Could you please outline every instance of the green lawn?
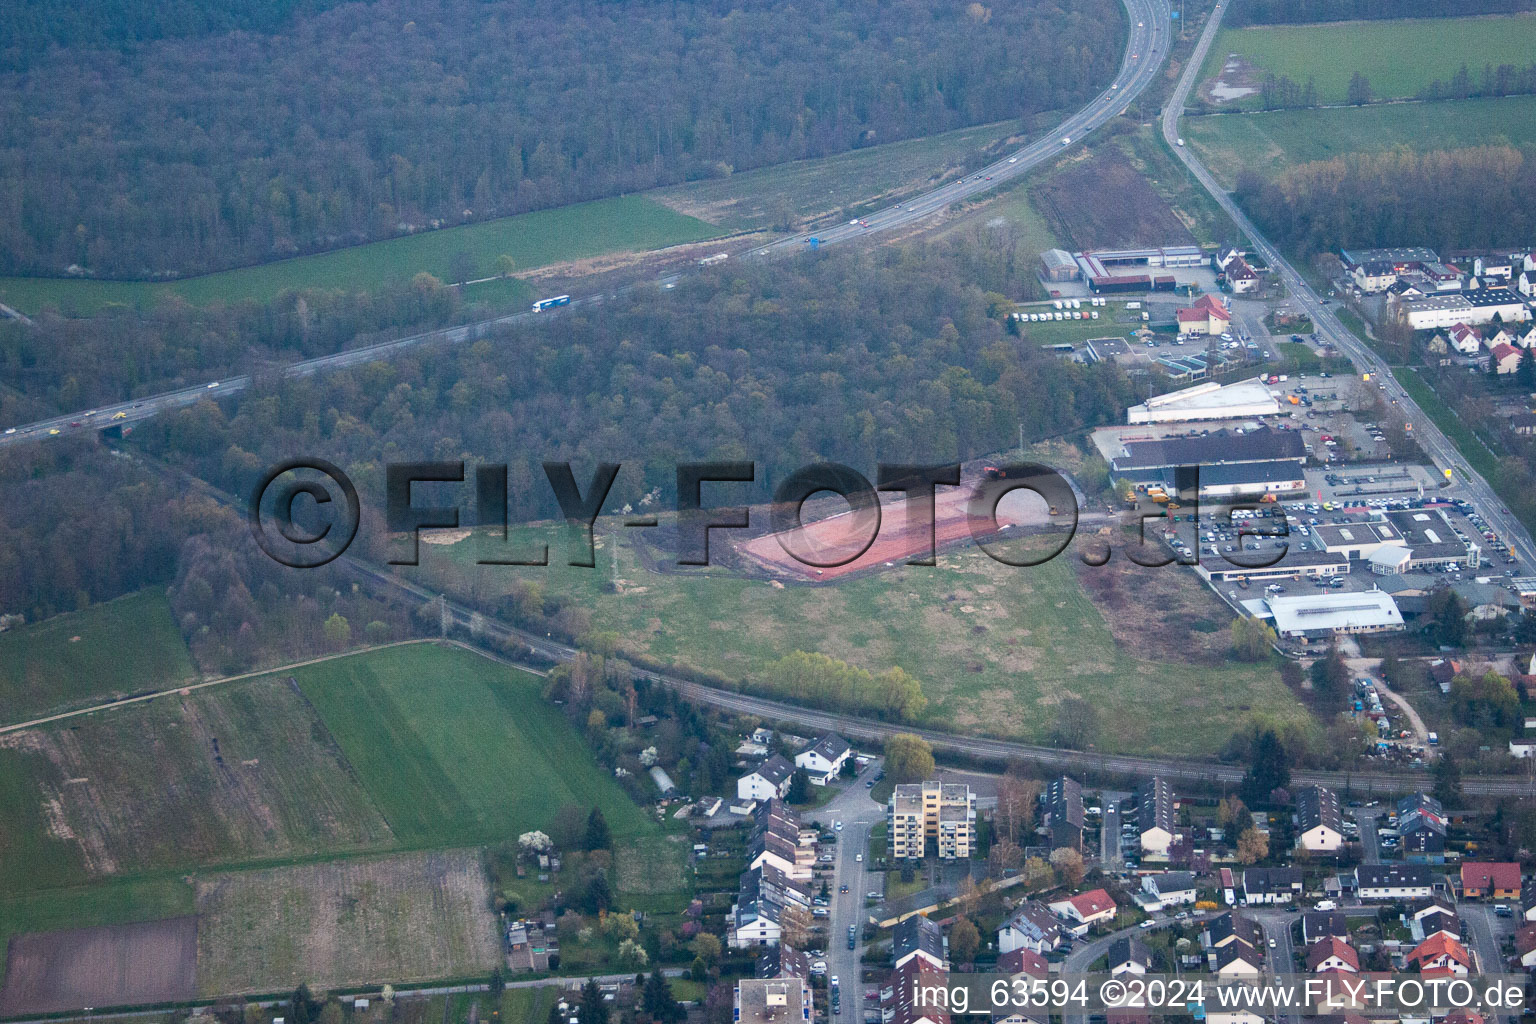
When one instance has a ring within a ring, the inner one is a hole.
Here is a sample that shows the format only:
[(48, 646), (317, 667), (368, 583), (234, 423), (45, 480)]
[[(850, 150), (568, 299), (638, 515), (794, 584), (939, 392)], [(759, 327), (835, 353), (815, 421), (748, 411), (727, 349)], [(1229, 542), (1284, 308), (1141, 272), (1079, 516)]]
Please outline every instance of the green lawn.
[(1420, 151), (1498, 144), (1521, 146), (1536, 143), (1536, 97), (1521, 97), (1384, 105), (1355, 108), (1185, 117), (1181, 123), (1182, 134), (1216, 176), (1228, 187), (1232, 187), (1240, 170), (1249, 168), (1271, 176), (1290, 165), (1358, 152), (1381, 151), (1404, 145)]
[[(724, 574), (656, 574), (638, 565), (630, 536), (619, 538), (600, 528), (596, 570), (565, 568), (562, 548), (552, 543), (549, 569), (474, 567), (474, 542), (423, 546), (423, 572), (435, 583), (491, 595), (521, 578), (540, 581), (548, 593), (563, 593), (591, 615), (593, 630), (611, 632), (620, 648), (653, 660), (749, 680), (776, 659), (796, 649), (818, 651), (875, 672), (898, 665), (920, 680), (930, 703), (924, 723), (948, 729), (1032, 740), (1044, 739), (1053, 725), (1055, 707), (1065, 696), (1080, 696), (1102, 709), (1104, 749), (1188, 754), (1213, 753), (1253, 714), (1300, 720), (1306, 717), (1271, 667), (1158, 660), (1119, 643), (1081, 585), (1067, 556), (1032, 569), (1009, 568), (972, 549), (941, 556), (939, 567), (904, 567), (831, 586), (778, 588)], [(1142, 616), (1149, 634), (1166, 631), (1156, 614)], [(605, 585), (617, 577), (618, 593)]]
[(883, 206), (885, 199), (929, 184), (940, 172), (962, 169), (982, 148), (1019, 133), (1019, 123), (1010, 121), (962, 129), (932, 136), (861, 149), (831, 157), (799, 161), (661, 189), (648, 195), (685, 213), (734, 229), (765, 229), (789, 217), (810, 217), (841, 211), (860, 212), (870, 204)]
[[(267, 264), (166, 283), (106, 282), (83, 280), (16, 278), (0, 279), (0, 300), (28, 313), (50, 306), (68, 313), (89, 314), (115, 302), (142, 307), (174, 293), (197, 305), (271, 298), (286, 289), (309, 288), (363, 290), (391, 280), (406, 280), (422, 270), (449, 281), (457, 255), (468, 252), (480, 277), (493, 275), (498, 255), (511, 255), (520, 271), (615, 251), (643, 251), (720, 235), (722, 230), (642, 196), (623, 196), (434, 231)], [(470, 298), (522, 300), (533, 295), (529, 286), (518, 280), (472, 292)]]
[(51, 713), (145, 690), (164, 688), (197, 676), (163, 591), (146, 590), (75, 613), (57, 616), (39, 623), (0, 633), (0, 725), (12, 724)]
[[(1357, 70), (1366, 77), (1376, 98), (1411, 98), (1435, 80), (1449, 81), (1463, 63), (1477, 85), (1485, 64), (1510, 64), (1522, 69), (1529, 65), (1536, 50), (1536, 14), (1506, 16), (1360, 22), (1223, 29), (1211, 49), (1201, 76), (1204, 82), (1220, 72), (1229, 55), (1240, 54), (1261, 73), (1285, 74), (1300, 86), (1314, 78), (1320, 103), (1345, 103), (1349, 80)], [(1256, 97), (1242, 99), (1242, 105), (1254, 106)]]
[(294, 672), (305, 695), (313, 702), (356, 775), (402, 844), (411, 847), (466, 845), (509, 838), (527, 830), (547, 827), (562, 804), (601, 807), (616, 837), (654, 836), (657, 828), (594, 762), (585, 743), (556, 708), (540, 700), (541, 679), (455, 648), (415, 645), (327, 662)]

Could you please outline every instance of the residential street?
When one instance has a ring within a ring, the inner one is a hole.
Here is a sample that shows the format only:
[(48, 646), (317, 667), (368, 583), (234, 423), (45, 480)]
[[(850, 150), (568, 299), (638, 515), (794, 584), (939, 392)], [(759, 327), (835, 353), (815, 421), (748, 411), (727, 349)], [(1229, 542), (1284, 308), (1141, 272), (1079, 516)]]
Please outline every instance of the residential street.
[[(866, 853), (871, 829), (884, 819), (884, 808), (874, 802), (865, 783), (879, 773), (883, 760), (875, 758), (846, 788), (823, 807), (802, 815), (802, 819), (830, 830), (840, 821), (843, 829), (837, 832), (837, 857), (830, 901), (831, 914), (826, 943), (828, 978), (839, 976), (842, 993), (842, 1012), (838, 1019), (855, 1022), (860, 1021), (864, 1003), (860, 964), (863, 948), (862, 927), (868, 916), (865, 907), (865, 892), (878, 888), (883, 891), (883, 877), (866, 873), (867, 862), (860, 862), (857, 856)], [(856, 925), (857, 947), (851, 951), (847, 945), (848, 925)], [(839, 888), (846, 884), (849, 888), (848, 893), (839, 893)]]

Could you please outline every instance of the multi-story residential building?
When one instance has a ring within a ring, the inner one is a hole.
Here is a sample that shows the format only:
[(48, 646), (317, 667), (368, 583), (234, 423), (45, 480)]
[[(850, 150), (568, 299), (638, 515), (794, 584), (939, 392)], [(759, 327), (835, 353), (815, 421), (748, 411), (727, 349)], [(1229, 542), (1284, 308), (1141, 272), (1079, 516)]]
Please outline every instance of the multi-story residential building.
[(1297, 793), (1298, 846), (1313, 852), (1335, 852), (1342, 846), (1344, 841), (1342, 812), (1338, 796), (1333, 790), (1323, 787), (1305, 787)]
[(808, 1024), (815, 1018), (812, 990), (807, 980), (794, 976), (768, 979), (741, 979), (736, 983), (733, 1021), (739, 1024)]
[(1167, 858), (1169, 848), (1176, 836), (1175, 827), (1175, 801), (1172, 789), (1166, 780), (1154, 777), (1141, 789), (1138, 816), (1140, 845), (1143, 854), (1156, 857)]
[(928, 838), (936, 841), (939, 858), (947, 860), (968, 859), (971, 855), (975, 830), (975, 798), (969, 786), (931, 780), (927, 782), (896, 785), (888, 802), (890, 856), (897, 859), (918, 859), (923, 856)]
[(1069, 848), (1081, 851), (1084, 825), (1084, 806), (1080, 784), (1065, 775), (1051, 781), (1042, 795), (1044, 803), (1044, 822), (1050, 833), (1050, 845), (1052, 849)]

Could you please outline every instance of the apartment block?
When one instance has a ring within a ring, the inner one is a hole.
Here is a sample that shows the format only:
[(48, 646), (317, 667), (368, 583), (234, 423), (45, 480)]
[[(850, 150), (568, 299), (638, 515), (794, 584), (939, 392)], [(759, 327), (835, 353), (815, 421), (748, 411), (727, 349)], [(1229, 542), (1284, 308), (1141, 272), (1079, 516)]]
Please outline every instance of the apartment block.
[(947, 860), (968, 859), (971, 854), (975, 833), (975, 799), (968, 785), (931, 781), (899, 785), (894, 788), (888, 804), (888, 817), (891, 857), (902, 859), (917, 859), (923, 857), (927, 839), (936, 840), (939, 858)]

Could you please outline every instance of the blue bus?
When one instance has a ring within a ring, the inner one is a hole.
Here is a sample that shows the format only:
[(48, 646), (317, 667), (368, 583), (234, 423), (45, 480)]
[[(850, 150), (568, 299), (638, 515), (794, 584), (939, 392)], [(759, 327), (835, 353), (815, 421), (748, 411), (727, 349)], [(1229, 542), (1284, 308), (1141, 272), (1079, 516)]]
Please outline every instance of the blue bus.
[(572, 298), (568, 295), (562, 295), (537, 301), (532, 304), (532, 312), (540, 312), (555, 307), (569, 305)]

